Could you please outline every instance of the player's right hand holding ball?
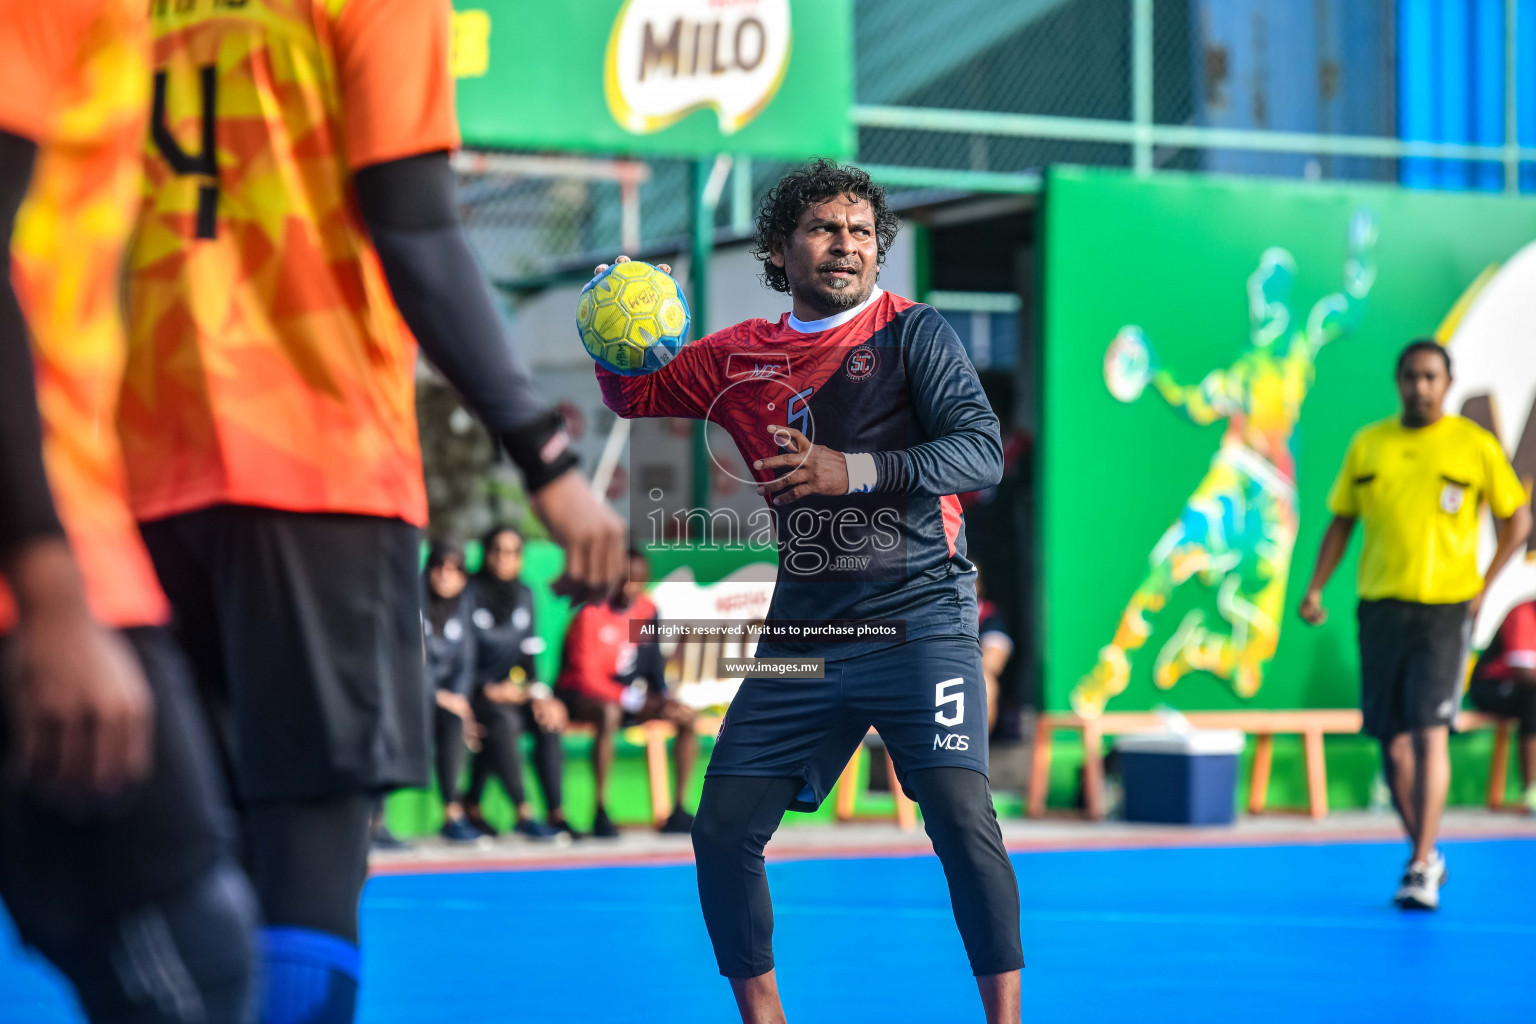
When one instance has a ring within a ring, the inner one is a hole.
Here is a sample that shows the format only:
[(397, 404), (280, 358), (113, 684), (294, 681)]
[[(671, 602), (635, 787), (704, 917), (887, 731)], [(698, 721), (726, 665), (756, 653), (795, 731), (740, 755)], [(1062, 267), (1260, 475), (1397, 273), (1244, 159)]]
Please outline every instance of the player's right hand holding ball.
[[(600, 264), (594, 268), (594, 277), (601, 274), (609, 268), (610, 264)], [(622, 263), (631, 262), (631, 258), (626, 255), (618, 255), (614, 262), (615, 264)], [(671, 274), (671, 265), (664, 264), (657, 264), (658, 269), (662, 270), (664, 273)]]
[(575, 326), (583, 346), (598, 365), (609, 372), (623, 377), (650, 374), (665, 367), (687, 343), (691, 322), (686, 296), (667, 265), (654, 266), (620, 255), (613, 263), (596, 266), (593, 278), (578, 295)]

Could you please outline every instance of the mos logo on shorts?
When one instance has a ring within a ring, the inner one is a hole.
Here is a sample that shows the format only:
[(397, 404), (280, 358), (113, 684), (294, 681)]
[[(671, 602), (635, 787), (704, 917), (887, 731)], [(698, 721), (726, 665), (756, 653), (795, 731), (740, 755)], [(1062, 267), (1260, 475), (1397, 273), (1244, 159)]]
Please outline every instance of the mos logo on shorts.
[(861, 346), (850, 353), (845, 363), (844, 371), (848, 380), (855, 382), (861, 382), (870, 378), (877, 368), (878, 362), (875, 350), (868, 346)]

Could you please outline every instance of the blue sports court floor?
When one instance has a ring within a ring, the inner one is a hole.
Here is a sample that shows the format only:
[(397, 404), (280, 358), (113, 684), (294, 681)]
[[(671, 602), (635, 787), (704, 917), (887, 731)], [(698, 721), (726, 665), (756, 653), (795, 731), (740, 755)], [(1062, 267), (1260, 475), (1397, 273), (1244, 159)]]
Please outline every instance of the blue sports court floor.
[[(1444, 847), (1452, 875), (1440, 914), (1404, 916), (1387, 902), (1404, 851), (1399, 843), (1359, 842), (1027, 852), (1014, 856), (1023, 902), (1025, 1021), (1144, 1022), (1483, 1022), (1536, 1020), (1536, 839), (1449, 840)], [(419, 1022), (683, 1022), (735, 1020), (727, 987), (717, 976), (697, 908), (692, 865), (673, 864), (382, 876), (371, 880), (364, 900), (364, 1024)], [(780, 981), (788, 1016), (797, 1023), (975, 1021), (981, 1017), (937, 862), (931, 855), (771, 861)], [(76, 1019), (58, 982), (21, 952), (6, 924), (0, 937), (0, 1022), (52, 1024)]]

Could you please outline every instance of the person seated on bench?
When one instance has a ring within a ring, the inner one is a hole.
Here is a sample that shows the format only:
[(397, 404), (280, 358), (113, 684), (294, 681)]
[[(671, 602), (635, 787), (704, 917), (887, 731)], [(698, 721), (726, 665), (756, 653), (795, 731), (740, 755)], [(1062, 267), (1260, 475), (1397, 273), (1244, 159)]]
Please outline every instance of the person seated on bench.
[(1005, 615), (997, 603), (985, 597), (982, 577), (979, 570), (976, 577), (978, 604), (978, 629), (982, 653), (982, 669), (986, 686), (989, 735), (997, 730), (1002, 675), (1013, 653), (1014, 644)]
[(475, 605), (468, 591), (463, 551), (455, 545), (439, 541), (430, 547), (425, 573), (425, 599), (422, 618), (427, 679), (435, 698), (435, 720), (436, 770), (445, 810), (445, 820), (440, 834), (451, 842), (474, 842), (480, 833), (466, 820), (458, 789), (467, 746), (478, 746), (479, 729), (469, 702), (475, 659), (474, 639), (470, 616)]
[(606, 810), (607, 784), (614, 756), (615, 734), (623, 727), (663, 719), (678, 728), (673, 750), (675, 806), (660, 831), (667, 833), (689, 834), (694, 817), (683, 809), (682, 802), (698, 746), (692, 709), (666, 695), (661, 651), (654, 640), (636, 643), (631, 638), (631, 624), (649, 622), (657, 616), (655, 606), (643, 591), (650, 570), (645, 556), (633, 550), (629, 553), (628, 578), (609, 601), (585, 604), (570, 623), (565, 642), (562, 667), (556, 683), (556, 694), (563, 700), (573, 720), (590, 724), (597, 730), (591, 751), (597, 797), (591, 835), (601, 838), (614, 838), (618, 833)]
[[(514, 831), (530, 839), (543, 840), (574, 835), (564, 816), (562, 793), (564, 758), (561, 738), (567, 723), (566, 707), (538, 677), (534, 659), (545, 647), (536, 630), (532, 590), (520, 579), (523, 563), (523, 537), (514, 529), (503, 525), (488, 532), (483, 540), (484, 564), (470, 583), (476, 606), (472, 613), (476, 650), (475, 680), (470, 702), (484, 734), (483, 748), (474, 759), (465, 807), (467, 820), (485, 835), (497, 835), (480, 808), (485, 787), (493, 776), (500, 780), (514, 806)], [(535, 767), (547, 810), (548, 823), (536, 821), (525, 788), (521, 744), (523, 734), (531, 734)]]
[(1518, 720), (1519, 726), (1519, 762), (1524, 805), (1528, 813), (1536, 814), (1536, 598), (1517, 605), (1507, 615), (1489, 646), (1479, 657), (1473, 672), (1469, 693), (1473, 708), (1491, 715)]

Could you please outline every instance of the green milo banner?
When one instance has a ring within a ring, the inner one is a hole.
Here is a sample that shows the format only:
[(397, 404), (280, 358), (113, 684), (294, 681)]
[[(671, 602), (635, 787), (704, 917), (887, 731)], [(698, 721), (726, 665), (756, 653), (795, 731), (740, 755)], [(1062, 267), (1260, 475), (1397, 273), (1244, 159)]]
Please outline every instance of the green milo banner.
[(1334, 707), (1355, 705), (1359, 691), (1354, 621), (1356, 544), (1325, 594), (1332, 618), (1320, 629), (1306, 627), (1295, 614), (1327, 522), (1326, 496), (1353, 432), (1398, 408), (1392, 373), (1397, 352), (1411, 339), (1433, 335), (1480, 274), (1536, 238), (1536, 202), (1494, 196), (1167, 175), (1143, 180), (1114, 172), (1059, 168), (1047, 178), (1044, 206), (1042, 481), (1045, 705), (1050, 709), (1109, 710)]
[(854, 129), (848, 113), (853, 99), (852, 0), (565, 0), (543, 4), (522, 0), (454, 0), (454, 70), (463, 140), (470, 146), (687, 156), (729, 152), (790, 160), (813, 156), (846, 157), (854, 150)]

